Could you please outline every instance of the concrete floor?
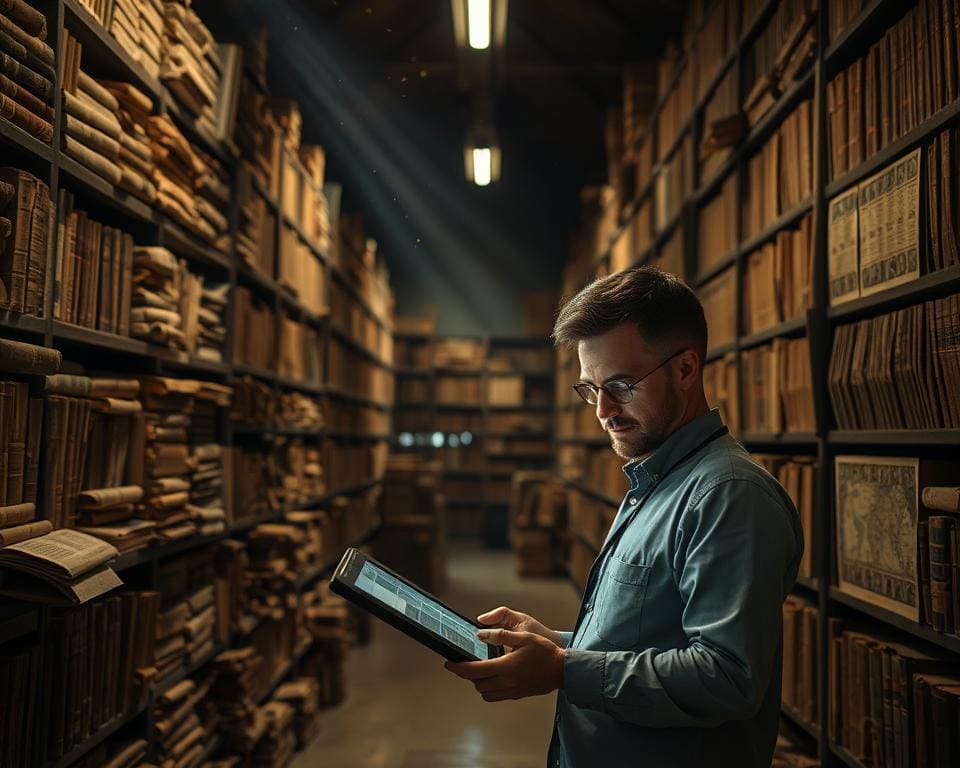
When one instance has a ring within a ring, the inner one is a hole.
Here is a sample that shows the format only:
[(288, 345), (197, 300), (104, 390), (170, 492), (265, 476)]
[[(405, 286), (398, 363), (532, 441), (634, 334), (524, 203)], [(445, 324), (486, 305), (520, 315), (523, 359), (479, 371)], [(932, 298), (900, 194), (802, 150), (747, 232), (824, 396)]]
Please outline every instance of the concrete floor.
[[(314, 744), (295, 758), (293, 768), (542, 768), (545, 764), (556, 694), (518, 701), (485, 703), (470, 684), (453, 676), (442, 667), (444, 660), (384, 623), (375, 620), (371, 645), (351, 651), (348, 664), (348, 699), (343, 705), (323, 713), (321, 732)], [(554, 629), (566, 629), (575, 621), (579, 600), (570, 582), (564, 579), (517, 579), (512, 554), (459, 545), (450, 552), (447, 589), (440, 597), (468, 617), (503, 604), (535, 616)]]

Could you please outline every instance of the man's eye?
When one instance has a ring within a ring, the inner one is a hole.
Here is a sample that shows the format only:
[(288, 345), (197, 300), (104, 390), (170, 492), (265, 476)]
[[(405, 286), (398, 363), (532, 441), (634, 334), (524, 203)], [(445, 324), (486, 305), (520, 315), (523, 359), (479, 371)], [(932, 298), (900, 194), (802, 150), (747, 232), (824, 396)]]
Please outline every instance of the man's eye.
[(617, 394), (621, 394), (627, 391), (628, 387), (624, 382), (616, 381), (607, 384), (607, 389), (612, 392)]

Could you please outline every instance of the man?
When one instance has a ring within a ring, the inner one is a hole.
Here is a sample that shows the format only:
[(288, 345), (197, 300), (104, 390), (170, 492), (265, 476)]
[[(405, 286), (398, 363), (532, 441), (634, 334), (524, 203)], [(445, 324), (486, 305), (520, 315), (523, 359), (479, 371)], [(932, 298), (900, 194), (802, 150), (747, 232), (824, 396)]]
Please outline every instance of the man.
[(480, 637), (511, 651), (497, 660), (446, 664), (453, 673), (472, 681), (487, 702), (559, 692), (548, 763), (551, 768), (638, 766), (645, 768), (769, 768), (778, 726), (781, 680), (781, 606), (796, 577), (803, 546), (799, 517), (787, 493), (727, 432), (717, 411), (708, 409), (701, 380), (708, 335), (702, 307), (693, 291), (677, 278), (643, 266), (593, 282), (561, 309), (552, 335), (557, 344), (577, 344), (582, 374), (574, 389), (595, 409), (616, 453), (624, 459), (629, 488), (586, 585), (574, 631), (557, 633), (527, 615), (502, 607), (480, 616)]

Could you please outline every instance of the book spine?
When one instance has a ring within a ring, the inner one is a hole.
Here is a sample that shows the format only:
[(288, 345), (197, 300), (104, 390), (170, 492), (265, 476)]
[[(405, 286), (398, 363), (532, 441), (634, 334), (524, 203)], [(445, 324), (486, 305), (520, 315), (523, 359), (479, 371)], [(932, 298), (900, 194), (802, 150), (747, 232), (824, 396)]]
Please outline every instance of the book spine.
[(23, 490), (25, 475), (27, 413), (29, 405), (29, 389), (27, 383), (7, 382), (8, 397), (7, 404), (9, 408), (9, 421), (4, 420), (8, 425), (9, 434), (6, 439), (7, 467), (5, 503), (10, 504), (20, 504), (23, 500)]
[(931, 587), (931, 616), (933, 629), (940, 632), (952, 631), (953, 624), (951, 595), (952, 587), (949, 541), (949, 531), (955, 521), (948, 516), (930, 516), (928, 520), (929, 532), (930, 581)]
[(36, 72), (7, 53), (0, 51), (0, 72), (17, 84), (23, 87), (46, 103), (52, 102), (54, 91), (53, 81)]
[(920, 623), (932, 626), (932, 600), (930, 579), (929, 544), (929, 534), (928, 521), (919, 521), (917, 531), (918, 541), (921, 596), (920, 615)]

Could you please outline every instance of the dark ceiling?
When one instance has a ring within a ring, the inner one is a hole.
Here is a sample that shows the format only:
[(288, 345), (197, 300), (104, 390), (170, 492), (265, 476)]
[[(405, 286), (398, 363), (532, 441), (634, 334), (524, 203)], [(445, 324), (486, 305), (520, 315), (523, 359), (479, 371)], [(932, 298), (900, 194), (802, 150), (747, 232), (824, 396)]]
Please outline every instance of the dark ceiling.
[[(507, 333), (519, 331), (519, 293), (549, 283), (556, 284), (578, 216), (580, 187), (605, 181), (604, 128), (606, 108), (621, 101), (623, 65), (656, 59), (680, 27), (683, 3), (664, 0), (513, 0), (509, 3), (505, 50), (498, 54), (456, 50), (450, 0), (234, 0), (226, 5), (244, 27), (259, 20), (268, 25), (271, 90), (299, 101), (304, 119), (304, 141), (323, 144), (328, 154), (328, 178), (343, 182), (345, 210), (362, 210), (389, 263), (401, 312), (421, 312), (427, 303), (439, 306), (443, 331), (466, 333)], [(486, 188), (473, 187), (464, 179), (463, 146), (479, 86), (493, 89), (494, 121), (504, 155), (501, 181)]]

